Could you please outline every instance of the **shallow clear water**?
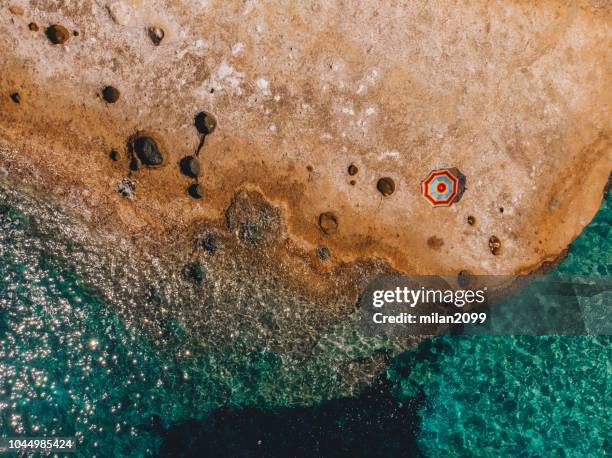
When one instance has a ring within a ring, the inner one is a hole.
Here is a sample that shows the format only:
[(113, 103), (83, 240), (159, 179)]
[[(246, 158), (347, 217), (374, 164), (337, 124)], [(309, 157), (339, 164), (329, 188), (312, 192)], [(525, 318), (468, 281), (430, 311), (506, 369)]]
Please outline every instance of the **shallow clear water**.
[[(342, 365), (348, 360), (357, 361), (378, 347), (348, 336), (340, 346), (335, 339), (323, 339), (319, 358), (301, 364), (284, 355), (236, 341), (230, 347), (201, 345), (191, 340), (181, 313), (169, 314), (161, 330), (142, 321), (153, 311), (143, 294), (133, 294), (138, 269), (119, 260), (112, 261), (113, 271), (107, 272), (95, 246), (83, 251), (83, 234), (72, 231), (52, 209), (31, 211), (5, 193), (0, 204), (0, 435), (77, 436), (81, 444), (78, 456), (149, 456), (167, 448), (170, 438), (196, 436), (207, 443), (219, 436), (235, 442), (232, 449), (217, 443), (218, 456), (259, 456), (264, 445), (267, 456), (288, 452), (301, 443), (300, 456), (336, 453), (348, 456), (375, 456), (386, 449), (386, 456), (401, 456), (403, 451), (417, 447), (427, 456), (461, 456), (481, 449), (481, 456), (505, 455), (601, 456), (601, 450), (610, 449), (605, 433), (610, 430), (611, 345), (610, 337), (441, 337), (395, 359), (381, 388), (362, 396), (324, 403), (326, 396), (342, 396), (342, 373), (359, 365)], [(558, 271), (565, 274), (610, 275), (612, 203), (609, 195), (597, 218), (581, 236)], [(52, 238), (44, 220), (54, 217), (66, 234)], [(159, 265), (154, 274), (170, 283), (181, 281)], [(273, 405), (292, 406), (303, 402), (315, 407), (273, 409)], [(183, 299), (176, 290), (166, 291), (177, 304)], [(244, 406), (261, 407), (258, 411), (240, 409)], [(232, 405), (230, 413), (217, 408)], [(152, 332), (161, 332), (159, 339), (151, 338)], [(73, 263), (75, 257), (84, 259), (84, 263)], [(415, 443), (405, 440), (414, 435)]]

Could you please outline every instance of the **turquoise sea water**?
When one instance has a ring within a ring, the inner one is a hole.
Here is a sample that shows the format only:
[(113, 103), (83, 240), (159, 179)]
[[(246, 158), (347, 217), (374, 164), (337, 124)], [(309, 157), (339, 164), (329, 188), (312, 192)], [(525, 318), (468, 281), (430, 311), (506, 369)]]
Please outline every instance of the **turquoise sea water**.
[[(275, 409), (269, 406), (275, 389), (286, 390), (289, 382), (327, 390), (334, 383), (334, 368), (316, 367), (309, 378), (296, 381), (284, 371), (281, 357), (269, 352), (216, 352), (178, 357), (176, 352), (191, 348), (180, 344), (185, 339), (180, 323), (168, 320), (164, 333), (176, 344), (171, 351), (162, 351), (156, 341), (144, 337), (136, 327), (127, 325), (97, 289), (90, 286), (63, 258), (50, 254), (52, 250), (33, 215), (0, 201), (0, 435), (75, 436), (80, 439), (79, 456), (151, 456), (167, 448), (169, 430), (213, 440), (209, 433), (238, 443), (230, 452), (220, 446), (212, 456), (272, 456), (291, 453), (291, 447), (302, 441), (299, 456), (327, 455), (358, 456), (382, 456), (380, 444), (385, 443), (386, 456), (404, 456), (419, 452), (426, 456), (600, 456), (609, 448), (612, 374), (610, 337), (439, 337), (393, 360), (385, 384), (395, 397), (370, 394), (307, 407)], [(610, 275), (612, 202), (610, 193), (596, 218), (572, 247), (570, 254), (558, 270), (563, 274)], [(262, 408), (219, 413), (222, 406)], [(407, 434), (415, 435), (416, 444), (404, 443)], [(256, 451), (265, 437), (266, 453)], [(282, 441), (283, 434), (295, 440), (293, 445)], [(322, 448), (321, 444), (349, 444)]]
[[(426, 400), (419, 412), (421, 422), (418, 442), (420, 450), (427, 456), (524, 456), (601, 457), (612, 451), (612, 338), (607, 336), (463, 336), (459, 337), (439, 337), (424, 343), (416, 350), (398, 357), (390, 371), (390, 378), (398, 383), (397, 394), (400, 399), (409, 399), (420, 391)], [(596, 217), (572, 246), (568, 256), (553, 274), (599, 276), (612, 275), (612, 192), (607, 197)]]

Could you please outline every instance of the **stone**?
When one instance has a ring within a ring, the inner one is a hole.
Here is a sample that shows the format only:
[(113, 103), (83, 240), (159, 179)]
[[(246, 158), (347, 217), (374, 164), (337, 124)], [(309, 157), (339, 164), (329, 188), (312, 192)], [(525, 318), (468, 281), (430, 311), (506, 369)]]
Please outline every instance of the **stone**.
[(389, 177), (385, 177), (379, 179), (377, 183), (377, 189), (382, 195), (386, 197), (392, 195), (395, 190), (395, 184), (393, 179)]
[(196, 128), (200, 134), (205, 135), (211, 134), (216, 128), (216, 119), (209, 113), (204, 112), (200, 112), (195, 116), (194, 121)]
[(186, 156), (180, 161), (180, 166), (182, 173), (192, 178), (196, 178), (200, 176), (200, 162), (196, 157), (192, 156)]
[(326, 235), (330, 235), (336, 232), (338, 227), (338, 222), (337, 218), (333, 212), (325, 212), (320, 214), (318, 220), (321, 231)]
[(488, 243), (491, 253), (496, 256), (500, 254), (502, 245), (500, 240), (495, 235), (491, 236)]
[(467, 222), (470, 226), (474, 226), (476, 223), (476, 218), (474, 216), (470, 215), (467, 218)]
[(131, 141), (131, 149), (141, 163), (146, 166), (150, 167), (154, 167), (162, 165), (164, 161), (163, 156), (156, 142), (152, 137), (143, 135), (134, 137)]
[(70, 34), (68, 30), (64, 26), (57, 24), (53, 24), (46, 29), (46, 35), (49, 40), (52, 43), (56, 45), (60, 44), (64, 44), (70, 38)]
[(353, 176), (357, 174), (358, 172), (358, 168), (356, 165), (352, 164), (350, 164), (347, 171), (350, 176)]
[(203, 198), (205, 193), (204, 189), (200, 184), (194, 183), (188, 187), (188, 192), (190, 196), (196, 199), (198, 199)]
[(112, 86), (105, 86), (102, 91), (102, 96), (104, 100), (108, 103), (113, 103), (117, 102), (120, 96), (120, 91), (116, 88)]
[(119, 152), (115, 149), (112, 149), (109, 154), (109, 158), (113, 161), (118, 161), (120, 157), (120, 156)]
[(150, 38), (154, 45), (159, 46), (164, 38), (165, 34), (164, 30), (159, 27), (154, 26), (148, 28), (148, 34)]

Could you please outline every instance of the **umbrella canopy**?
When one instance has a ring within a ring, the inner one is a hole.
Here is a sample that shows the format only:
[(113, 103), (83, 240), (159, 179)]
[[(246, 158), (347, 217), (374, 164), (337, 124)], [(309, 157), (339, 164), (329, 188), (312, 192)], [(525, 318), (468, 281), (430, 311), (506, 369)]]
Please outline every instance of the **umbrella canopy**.
[(460, 200), (465, 189), (466, 177), (456, 168), (445, 168), (441, 169), (432, 170), (426, 178), (421, 183), (421, 191), (423, 195), (433, 207), (447, 207)]

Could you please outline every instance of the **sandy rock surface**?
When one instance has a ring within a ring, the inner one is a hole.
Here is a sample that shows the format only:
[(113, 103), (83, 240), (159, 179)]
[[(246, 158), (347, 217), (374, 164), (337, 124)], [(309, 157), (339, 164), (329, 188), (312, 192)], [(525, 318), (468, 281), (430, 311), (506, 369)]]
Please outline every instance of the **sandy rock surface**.
[[(0, 11), (0, 164), (11, 173), (67, 202), (98, 226), (118, 228), (136, 239), (158, 240), (190, 233), (195, 226), (214, 226), (235, 235), (236, 244), (281, 244), (283, 249), (266, 251), (288, 262), (281, 267), (303, 279), (316, 270), (329, 272), (349, 262), (378, 258), (405, 273), (454, 275), (461, 271), (494, 274), (526, 272), (558, 257), (597, 212), (610, 171), (612, 5), (605, 1), (555, 2), (381, 2), (129, 1), (2, 1)], [(432, 209), (420, 193), (420, 183), (433, 168), (456, 167), (468, 178), (463, 200), (449, 208)], [(130, 140), (135, 135), (151, 135), (164, 157), (161, 167), (131, 169)], [(193, 118), (202, 110), (213, 115), (217, 126), (203, 141)], [(201, 170), (197, 179), (181, 173), (181, 159), (197, 153)], [(53, 45), (46, 29), (56, 23), (70, 32), (65, 42)], [(124, 198), (116, 188), (127, 177), (136, 184), (132, 198)], [(376, 186), (381, 177), (393, 179), (394, 192), (384, 197)], [(102, 93), (107, 85), (118, 89), (119, 97), (110, 104)], [(187, 190), (197, 182), (203, 197), (196, 199)], [(501, 246), (493, 254), (490, 240), (494, 236)], [(321, 214), (328, 215), (321, 229)]]

